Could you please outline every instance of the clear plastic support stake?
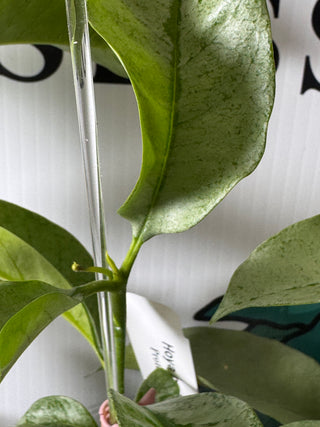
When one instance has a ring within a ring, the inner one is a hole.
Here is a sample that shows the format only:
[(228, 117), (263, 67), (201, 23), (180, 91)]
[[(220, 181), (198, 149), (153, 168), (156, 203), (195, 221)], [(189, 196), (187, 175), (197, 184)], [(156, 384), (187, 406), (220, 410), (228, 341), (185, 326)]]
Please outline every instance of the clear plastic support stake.
[[(94, 262), (97, 266), (107, 267), (105, 258), (106, 248), (105, 227), (99, 163), (95, 101), (93, 83), (92, 66), (87, 13), (86, 0), (65, 0), (66, 4), (69, 37), (77, 111), (82, 153), (84, 167), (88, 202)], [(109, 294), (100, 292), (98, 296), (98, 300), (101, 329), (101, 336), (104, 355), (107, 388), (112, 388), (119, 391), (116, 350), (113, 323), (112, 299)], [(96, 280), (105, 279), (102, 274), (96, 273)]]

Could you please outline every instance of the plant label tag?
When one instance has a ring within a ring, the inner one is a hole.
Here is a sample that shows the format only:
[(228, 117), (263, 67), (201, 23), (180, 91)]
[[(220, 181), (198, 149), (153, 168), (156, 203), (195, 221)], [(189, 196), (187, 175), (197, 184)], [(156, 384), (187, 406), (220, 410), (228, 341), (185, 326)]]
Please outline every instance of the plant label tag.
[(144, 379), (156, 368), (170, 369), (177, 377), (181, 395), (187, 395), (194, 394), (198, 392), (197, 382), (189, 340), (183, 336), (180, 320), (175, 312), (169, 308), (161, 304), (153, 302), (141, 296), (131, 293), (127, 293), (127, 330), (137, 361)]

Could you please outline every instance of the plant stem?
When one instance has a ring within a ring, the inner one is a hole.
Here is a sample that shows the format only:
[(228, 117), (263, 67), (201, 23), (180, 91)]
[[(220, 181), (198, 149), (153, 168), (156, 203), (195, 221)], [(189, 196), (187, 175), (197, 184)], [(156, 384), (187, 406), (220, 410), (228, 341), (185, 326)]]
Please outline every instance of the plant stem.
[(129, 249), (120, 269), (120, 271), (123, 277), (128, 278), (135, 260), (141, 247), (143, 243), (139, 238), (133, 238)]
[[(74, 81), (83, 160), (85, 172), (91, 231), (94, 263), (107, 269), (107, 263), (105, 257), (106, 249), (104, 215), (101, 187), (97, 140), (96, 118), (91, 59), (86, 0), (65, 0), (66, 2), (70, 47), (72, 60)], [(102, 292), (98, 293), (98, 300), (101, 329), (101, 335), (105, 364), (107, 389), (112, 388), (122, 393), (124, 392), (124, 378), (125, 322), (126, 315), (125, 292), (123, 291), (113, 296)], [(96, 280), (106, 279), (104, 274), (96, 273)]]

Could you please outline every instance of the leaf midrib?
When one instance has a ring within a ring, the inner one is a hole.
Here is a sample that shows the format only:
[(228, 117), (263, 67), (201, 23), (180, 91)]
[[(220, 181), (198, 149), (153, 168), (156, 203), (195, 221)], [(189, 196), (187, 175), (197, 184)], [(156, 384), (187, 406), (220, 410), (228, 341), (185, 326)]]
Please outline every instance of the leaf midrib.
[(159, 176), (157, 184), (152, 195), (150, 206), (148, 210), (144, 220), (137, 235), (137, 239), (141, 241), (147, 240), (148, 236), (145, 240), (143, 237), (145, 231), (152, 211), (157, 201), (158, 197), (165, 173), (172, 144), (171, 143), (174, 132), (174, 124), (175, 120), (176, 112), (177, 84), (177, 79), (178, 73), (177, 68), (179, 53), (178, 45), (179, 37), (179, 27), (181, 7), (181, 0), (178, 0), (177, 15), (175, 34), (176, 36), (173, 42), (174, 47), (173, 67), (173, 71), (172, 73), (173, 77), (172, 82), (173, 80), (171, 99), (171, 110), (168, 136), (166, 143), (165, 155), (162, 163), (161, 172)]

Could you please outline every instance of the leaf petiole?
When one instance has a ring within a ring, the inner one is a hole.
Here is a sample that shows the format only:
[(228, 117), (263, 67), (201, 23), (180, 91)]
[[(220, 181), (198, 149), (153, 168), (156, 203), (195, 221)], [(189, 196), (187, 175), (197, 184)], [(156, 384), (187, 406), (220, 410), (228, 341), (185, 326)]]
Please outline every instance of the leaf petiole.
[(93, 281), (76, 287), (68, 290), (68, 294), (73, 298), (78, 298), (81, 300), (100, 292), (124, 292), (126, 288), (126, 282), (122, 280), (99, 280)]
[(108, 268), (102, 267), (93, 266), (87, 267), (82, 266), (74, 262), (71, 267), (74, 272), (81, 272), (96, 273), (100, 273), (106, 276), (110, 279), (112, 280), (114, 276), (113, 275), (113, 274)]
[(139, 238), (135, 237), (133, 237), (130, 247), (124, 260), (121, 266), (120, 271), (122, 277), (128, 278), (131, 270), (139, 251), (141, 247), (144, 242)]

